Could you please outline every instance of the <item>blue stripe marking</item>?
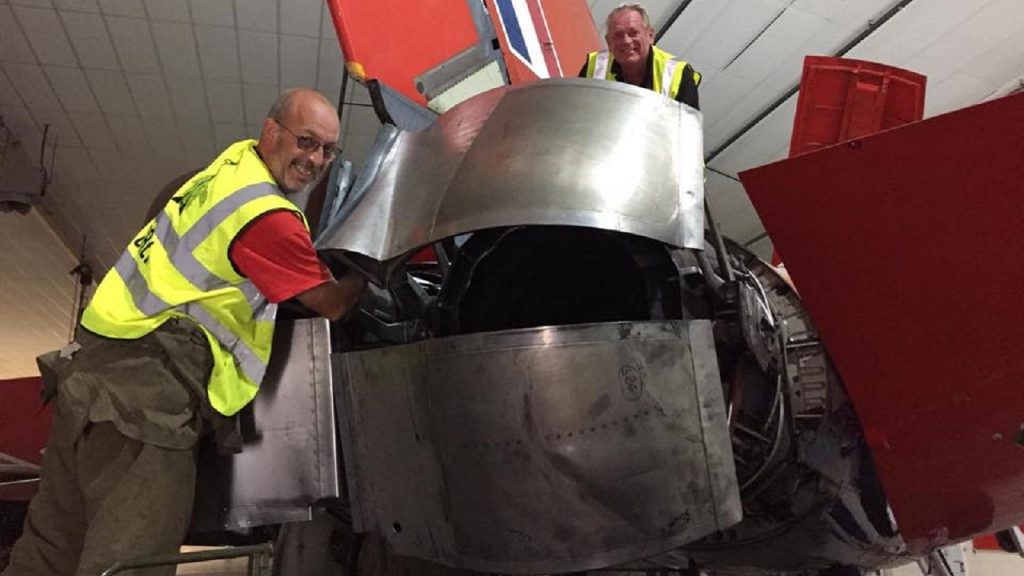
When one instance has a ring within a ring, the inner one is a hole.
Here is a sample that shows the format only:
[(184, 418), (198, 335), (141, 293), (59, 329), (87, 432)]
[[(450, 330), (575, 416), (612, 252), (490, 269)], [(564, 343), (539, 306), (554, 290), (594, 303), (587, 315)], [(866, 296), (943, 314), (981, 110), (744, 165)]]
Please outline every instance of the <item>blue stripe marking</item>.
[(526, 45), (522, 30), (520, 26), (517, 13), (512, 3), (512, 0), (497, 0), (497, 5), (510, 47), (518, 53), (523, 59), (532, 64), (529, 51)]

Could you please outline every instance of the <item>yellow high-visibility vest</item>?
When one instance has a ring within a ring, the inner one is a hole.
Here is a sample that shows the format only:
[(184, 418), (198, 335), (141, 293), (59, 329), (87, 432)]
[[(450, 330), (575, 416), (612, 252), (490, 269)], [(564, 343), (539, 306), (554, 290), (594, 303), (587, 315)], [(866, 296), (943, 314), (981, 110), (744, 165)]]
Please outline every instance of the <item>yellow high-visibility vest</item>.
[[(650, 49), (653, 53), (652, 90), (674, 100), (683, 84), (683, 74), (688, 62), (676, 58), (671, 54), (652, 45)], [(611, 72), (614, 59), (608, 51), (589, 53), (587, 63), (586, 77), (611, 80), (620, 80)], [(694, 70), (693, 77), (695, 85), (700, 85), (700, 74)]]
[(255, 140), (244, 140), (231, 145), (205, 169), (180, 187), (161, 212), (135, 236), (112, 269), (107, 273), (82, 317), (82, 326), (94, 333), (111, 338), (134, 339), (150, 333), (172, 317), (187, 317), (200, 326), (208, 339), (214, 362), (207, 390), (211, 406), (223, 415), (233, 415), (254, 398), (264, 374), (271, 351), (277, 305), (269, 302), (248, 279), (240, 275), (229, 259), (230, 244), (252, 220), (270, 211), (287, 210), (295, 212), (306, 223), (299, 208), (283, 196), (268, 169), (255, 152)]

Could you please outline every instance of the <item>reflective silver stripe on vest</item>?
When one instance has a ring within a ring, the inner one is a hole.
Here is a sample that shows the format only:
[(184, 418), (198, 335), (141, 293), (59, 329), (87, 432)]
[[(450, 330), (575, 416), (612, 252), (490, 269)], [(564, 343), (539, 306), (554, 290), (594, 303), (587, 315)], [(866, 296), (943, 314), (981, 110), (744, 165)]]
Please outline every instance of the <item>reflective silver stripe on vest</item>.
[(144, 280), (138, 272), (137, 264), (130, 252), (125, 250), (115, 265), (115, 269), (128, 289), (136, 308), (148, 316), (154, 316), (171, 308), (169, 304), (150, 291)]
[(603, 79), (606, 78), (609, 62), (609, 56), (608, 52), (603, 51), (598, 53), (595, 59), (595, 64), (593, 78)]
[(235, 287), (242, 292), (253, 311), (255, 320), (260, 321), (274, 321), (276, 318), (277, 305), (270, 303), (262, 293), (250, 282), (247, 281)]
[(253, 285), (251, 281), (246, 281), (235, 287), (242, 292), (242, 293), (252, 309), (255, 311), (258, 305), (259, 307), (265, 299), (264, 295)]
[(263, 321), (272, 322), (276, 321), (276, 313), (279, 305), (264, 300), (264, 304), (254, 315), (257, 321)]
[[(182, 307), (181, 311), (200, 324), (210, 332), (221, 343), (222, 347), (232, 355), (243, 374), (252, 382), (258, 385), (262, 380), (267, 366), (246, 343), (237, 337), (225, 326), (200, 305), (196, 303), (189, 303)], [(276, 308), (275, 304), (268, 304), (268, 307)]]
[(661, 86), (661, 94), (668, 97), (672, 97), (671, 91), (673, 74), (676, 68), (680, 63), (679, 61), (672, 59), (667, 62), (663, 70)]
[[(278, 195), (277, 188), (268, 183), (259, 183), (242, 188), (223, 199), (196, 221), (184, 235), (179, 237), (162, 211), (158, 217), (157, 234), (176, 269), (195, 286), (204, 292), (226, 285), (224, 281), (208, 271), (194, 256), (194, 250), (207, 239), (212, 232), (225, 220), (246, 203), (267, 196)], [(160, 226), (160, 220), (165, 220), (166, 226)]]
[[(236, 360), (244, 374), (253, 382), (258, 384), (261, 380), (266, 367), (251, 348), (247, 345), (218, 320), (198, 304), (188, 303), (179, 310), (206, 328)], [(126, 251), (115, 266), (117, 272), (125, 282), (137, 308), (148, 316), (154, 316), (171, 309), (171, 306), (149, 290), (131, 254)], [(257, 321), (265, 320), (269, 312), (271, 321), (276, 314), (277, 306), (264, 301), (264, 305), (258, 305), (258, 315), (253, 314)]]
[[(253, 383), (260, 384), (267, 366), (246, 343), (240, 339), (227, 327), (198, 304), (188, 302), (178, 310), (191, 318), (208, 330), (234, 358), (242, 371)], [(165, 302), (149, 290), (143, 277), (139, 274), (136, 263), (127, 250), (114, 268), (125, 282), (137, 308), (149, 316), (154, 316), (171, 309), (171, 305)], [(254, 305), (254, 321), (273, 321), (276, 316), (277, 305), (270, 303), (257, 291), (253, 288), (263, 302), (255, 302), (247, 295), (250, 305)], [(252, 287), (251, 281), (244, 284)]]
[[(179, 236), (166, 215), (161, 211), (156, 218), (155, 233), (168, 255), (171, 263), (188, 281), (204, 292), (228, 284), (212, 274), (195, 258), (193, 251), (222, 223), (244, 204), (261, 197), (279, 194), (276, 187), (268, 183), (259, 183), (242, 188), (223, 199), (200, 218), (183, 236)], [(260, 382), (267, 366), (249, 346), (198, 304), (187, 303), (179, 310), (205, 327), (237, 361), (244, 374), (255, 384)], [(115, 268), (127, 287), (137, 308), (149, 317), (169, 310), (173, 307), (151, 291), (130, 252), (126, 250), (116, 264)], [(247, 281), (235, 287), (241, 291), (252, 309), (254, 322), (273, 321), (276, 317), (277, 304), (270, 304), (251, 282)]]

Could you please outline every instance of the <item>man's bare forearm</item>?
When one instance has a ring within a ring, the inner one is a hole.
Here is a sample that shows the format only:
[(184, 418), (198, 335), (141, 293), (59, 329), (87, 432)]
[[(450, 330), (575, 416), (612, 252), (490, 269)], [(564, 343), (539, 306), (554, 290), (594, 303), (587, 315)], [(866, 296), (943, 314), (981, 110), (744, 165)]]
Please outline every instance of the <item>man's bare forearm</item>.
[(297, 300), (308, 308), (333, 321), (338, 320), (352, 309), (365, 289), (366, 281), (360, 274), (350, 272), (337, 280), (332, 279), (319, 285), (296, 296)]

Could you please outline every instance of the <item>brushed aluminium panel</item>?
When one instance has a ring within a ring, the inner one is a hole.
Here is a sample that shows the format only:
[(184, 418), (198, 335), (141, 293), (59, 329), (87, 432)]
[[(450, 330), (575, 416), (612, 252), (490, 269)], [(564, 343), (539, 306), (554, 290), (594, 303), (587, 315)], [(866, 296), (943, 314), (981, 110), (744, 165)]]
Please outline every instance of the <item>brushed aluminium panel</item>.
[(631, 233), (679, 246), (703, 248), (703, 142), (701, 113), (648, 90), (613, 82), (578, 79), (560, 79), (492, 90), (472, 98), (447, 111), (427, 131), (400, 134), (364, 198), (345, 221), (333, 222), (317, 242), (318, 249), (352, 251), (383, 262), (439, 239), (489, 227), (537, 224), (584, 226)]
[(536, 328), (459, 336), (375, 350), (335, 355), (339, 381), (338, 406), (346, 444), (346, 470), (357, 530), (382, 532), (394, 552), (466, 568), (507, 573), (571, 572), (607, 566), (659, 553), (736, 523), (741, 514), (719, 376), (707, 321), (600, 324)]
[(309, 520), (311, 504), (320, 498), (339, 497), (341, 461), (337, 454), (332, 375), (330, 367), (329, 329), (327, 319), (317, 318), (278, 322), (272, 357), (259, 392), (253, 402), (240, 413), (243, 451), (235, 455), (219, 455), (208, 442), (201, 448), (192, 530), (234, 529), (263, 524)]

